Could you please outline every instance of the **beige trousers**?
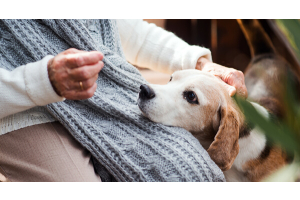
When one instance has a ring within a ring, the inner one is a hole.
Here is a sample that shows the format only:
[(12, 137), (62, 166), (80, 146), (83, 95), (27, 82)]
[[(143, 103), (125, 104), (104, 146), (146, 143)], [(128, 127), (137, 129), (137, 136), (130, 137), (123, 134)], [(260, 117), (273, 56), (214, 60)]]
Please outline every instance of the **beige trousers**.
[[(77, 142), (59, 122), (54, 122), (52, 123), (48, 123), (36, 125), (20, 129), (0, 136), (0, 178), (10, 181), (20, 181), (24, 182), (33, 181), (44, 182), (57, 181), (64, 181), (69, 182), (74, 181), (79, 182), (86, 181), (88, 182), (101, 181), (100, 177), (95, 173), (91, 159), (91, 154)], [(5, 176), (4, 178), (1, 174)]]

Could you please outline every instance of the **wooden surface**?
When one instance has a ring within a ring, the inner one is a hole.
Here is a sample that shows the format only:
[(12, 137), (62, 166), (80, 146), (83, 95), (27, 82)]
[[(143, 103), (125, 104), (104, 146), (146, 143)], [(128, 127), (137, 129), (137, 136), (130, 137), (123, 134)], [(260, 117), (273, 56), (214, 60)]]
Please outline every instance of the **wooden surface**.
[(148, 69), (139, 69), (139, 70), (144, 78), (150, 83), (152, 84), (156, 84), (163, 85), (168, 83), (170, 79), (170, 75), (158, 72), (153, 71)]

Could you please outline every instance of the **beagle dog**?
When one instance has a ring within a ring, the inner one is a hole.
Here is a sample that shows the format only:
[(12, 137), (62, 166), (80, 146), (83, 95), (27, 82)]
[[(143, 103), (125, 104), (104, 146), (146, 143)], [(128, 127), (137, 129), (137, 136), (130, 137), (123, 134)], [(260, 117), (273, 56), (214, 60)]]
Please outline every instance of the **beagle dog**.
[[(227, 181), (260, 181), (286, 164), (290, 161), (285, 151), (275, 145), (270, 144), (267, 140), (266, 136), (256, 127), (252, 127), (246, 122), (244, 114), (237, 105), (234, 99), (230, 97), (221, 80), (209, 73), (196, 70), (184, 70), (176, 72), (172, 75), (169, 83), (165, 85), (141, 85), (138, 101), (138, 105), (143, 115), (153, 121), (171, 126), (178, 126), (184, 128), (193, 134), (207, 151), (211, 158), (220, 168), (223, 172)], [(271, 119), (274, 115), (279, 118), (284, 117), (283, 101), (280, 89), (284, 89), (282, 82), (289, 69), (287, 62), (275, 54), (275, 50), (268, 37), (256, 20), (238, 20), (249, 42), (253, 58), (246, 71), (245, 76), (246, 86), (248, 89), (250, 104), (267, 119)], [(263, 39), (257, 40), (258, 37)]]
[[(138, 100), (138, 105), (144, 116), (155, 122), (171, 126), (178, 126), (184, 128), (193, 134), (207, 151), (212, 159), (220, 168), (223, 172), (227, 181), (258, 181), (266, 175), (267, 171), (272, 172), (285, 164), (287, 159), (286, 155), (279, 148), (270, 149), (267, 145), (267, 139), (256, 127), (251, 130), (245, 122), (245, 117), (233, 99), (229, 95), (222, 82), (217, 78), (209, 73), (196, 70), (184, 70), (175, 72), (172, 76), (171, 81), (166, 85), (142, 85)], [(257, 103), (251, 102), (254, 107), (263, 115), (269, 119), (269, 111)]]

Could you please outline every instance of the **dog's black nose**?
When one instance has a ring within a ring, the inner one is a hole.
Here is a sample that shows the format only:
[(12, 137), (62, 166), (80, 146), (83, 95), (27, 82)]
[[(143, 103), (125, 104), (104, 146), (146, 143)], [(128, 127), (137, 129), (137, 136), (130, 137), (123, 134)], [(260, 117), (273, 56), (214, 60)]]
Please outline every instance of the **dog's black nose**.
[(143, 85), (141, 85), (140, 88), (141, 90), (139, 94), (139, 98), (144, 99), (151, 99), (155, 97), (155, 94), (153, 89), (149, 86), (145, 84)]

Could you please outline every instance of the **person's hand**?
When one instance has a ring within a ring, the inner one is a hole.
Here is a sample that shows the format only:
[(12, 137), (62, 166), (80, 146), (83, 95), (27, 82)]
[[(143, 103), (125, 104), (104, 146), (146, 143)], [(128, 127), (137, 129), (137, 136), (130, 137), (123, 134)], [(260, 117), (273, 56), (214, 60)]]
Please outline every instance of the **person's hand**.
[(224, 84), (230, 96), (234, 96), (236, 94), (246, 99), (248, 95), (246, 85), (245, 87), (244, 74), (240, 71), (236, 70), (232, 68), (229, 68), (213, 63), (206, 58), (202, 57), (198, 59), (198, 60), (196, 68), (197, 69), (204, 71), (209, 72), (218, 77), (226, 83), (227, 84)]
[(92, 97), (97, 87), (96, 81), (98, 77), (98, 74), (105, 64), (102, 62), (103, 56), (100, 52), (94, 51), (90, 52), (82, 51), (72, 48), (65, 51), (57, 55), (48, 62), (48, 75), (53, 88), (58, 95), (66, 98), (72, 100), (79, 100), (86, 99)]

